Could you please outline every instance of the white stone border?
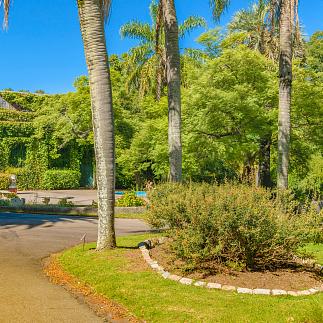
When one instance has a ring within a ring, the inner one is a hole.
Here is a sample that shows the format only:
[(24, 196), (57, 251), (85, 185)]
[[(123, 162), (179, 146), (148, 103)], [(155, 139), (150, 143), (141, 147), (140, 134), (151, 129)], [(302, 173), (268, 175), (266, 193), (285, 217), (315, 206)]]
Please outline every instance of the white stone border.
[(184, 285), (192, 285), (198, 287), (202, 287), (212, 289), (216, 289), (226, 291), (233, 291), (242, 294), (270, 295), (275, 296), (287, 295), (294, 296), (306, 296), (315, 294), (323, 291), (323, 284), (314, 287), (306, 290), (290, 291), (283, 290), (279, 289), (267, 289), (257, 288), (255, 289), (238, 287), (229, 285), (225, 285), (218, 283), (209, 283), (202, 281), (196, 280), (172, 274), (164, 270), (164, 268), (151, 258), (149, 249), (150, 249), (155, 245), (161, 244), (165, 242), (166, 238), (159, 238), (152, 240), (146, 240), (138, 245), (139, 249), (140, 249), (144, 259), (148, 265), (165, 279), (173, 280), (180, 283)]

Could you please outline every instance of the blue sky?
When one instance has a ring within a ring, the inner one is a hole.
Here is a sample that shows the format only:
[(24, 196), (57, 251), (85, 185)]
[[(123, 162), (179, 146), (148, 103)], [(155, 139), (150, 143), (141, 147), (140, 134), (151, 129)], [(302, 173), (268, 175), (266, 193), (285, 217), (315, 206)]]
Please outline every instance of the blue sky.
[[(73, 90), (72, 84), (76, 77), (86, 73), (86, 69), (77, 16), (76, 0), (57, 0), (53, 1), (37, 0), (32, 1), (14, 0), (10, 17), (9, 31), (0, 31), (0, 89), (9, 87), (18, 90), (24, 89), (32, 91), (42, 89), (49, 93), (60, 93)], [(129, 20), (136, 19), (143, 21), (149, 21), (149, 14), (148, 7), (151, 0), (114, 0), (110, 19), (107, 28), (107, 39), (109, 53), (119, 54), (128, 50), (136, 42), (127, 40), (121, 40), (119, 34), (120, 26)], [(307, 35), (311, 35), (315, 31), (323, 28), (323, 0), (300, 0), (300, 16)], [(179, 21), (183, 21), (188, 15), (199, 15), (206, 18), (210, 27), (214, 27), (207, 0), (176, 0)], [(220, 21), (220, 25), (225, 25), (236, 10), (246, 7), (254, 1), (240, 0), (232, 0), (230, 9)], [(192, 34), (181, 43), (181, 47), (194, 46), (194, 39), (204, 30), (200, 29)]]

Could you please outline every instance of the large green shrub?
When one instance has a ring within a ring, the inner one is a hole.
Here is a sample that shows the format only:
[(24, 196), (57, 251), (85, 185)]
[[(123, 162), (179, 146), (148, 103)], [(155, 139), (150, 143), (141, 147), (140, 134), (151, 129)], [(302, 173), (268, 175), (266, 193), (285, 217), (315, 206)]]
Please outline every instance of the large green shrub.
[(7, 190), (9, 186), (10, 182), (8, 174), (6, 174), (0, 173), (0, 190)]
[(271, 192), (263, 189), (240, 185), (225, 184), (221, 186), (202, 184), (178, 185), (165, 184), (152, 191), (149, 197), (151, 203), (149, 214), (150, 223), (157, 228), (166, 227), (173, 241), (171, 245), (176, 256), (186, 261), (189, 267), (203, 267), (210, 262), (214, 262), (235, 268), (258, 269), (272, 269), (286, 265), (291, 262), (298, 248), (305, 242), (322, 239), (322, 228), (320, 224), (322, 217), (313, 211), (295, 214), (296, 205), (287, 197), (279, 200), (289, 201), (283, 203), (274, 198)]
[(45, 171), (43, 179), (43, 188), (48, 190), (53, 189), (75, 189), (80, 187), (80, 172), (74, 170), (62, 169), (60, 170), (49, 170)]

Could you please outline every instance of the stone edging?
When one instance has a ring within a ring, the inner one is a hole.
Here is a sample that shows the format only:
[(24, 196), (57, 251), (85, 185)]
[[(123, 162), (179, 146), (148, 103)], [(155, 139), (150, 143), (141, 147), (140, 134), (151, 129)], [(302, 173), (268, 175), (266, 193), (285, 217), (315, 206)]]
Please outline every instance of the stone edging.
[(306, 296), (315, 294), (323, 291), (323, 284), (314, 287), (306, 290), (290, 291), (279, 289), (267, 289), (257, 288), (255, 289), (238, 287), (229, 285), (223, 285), (219, 283), (209, 283), (202, 281), (198, 281), (188, 278), (172, 274), (164, 270), (164, 268), (151, 258), (149, 250), (155, 245), (161, 244), (165, 242), (166, 238), (159, 238), (152, 240), (146, 240), (138, 244), (139, 249), (140, 249), (144, 259), (148, 265), (165, 279), (167, 279), (178, 282), (184, 285), (190, 285), (212, 289), (217, 289), (225, 291), (234, 291), (241, 294), (271, 295), (274, 296), (286, 295), (295, 296)]

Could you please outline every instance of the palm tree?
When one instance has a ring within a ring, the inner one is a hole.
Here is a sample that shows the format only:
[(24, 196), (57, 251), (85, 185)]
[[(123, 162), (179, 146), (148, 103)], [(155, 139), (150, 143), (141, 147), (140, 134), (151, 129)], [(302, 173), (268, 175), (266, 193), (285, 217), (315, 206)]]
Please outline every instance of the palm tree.
[(278, 36), (277, 30), (272, 30), (267, 18), (270, 11), (270, 6), (263, 0), (259, 0), (258, 3), (254, 3), (250, 8), (241, 10), (236, 13), (231, 21), (228, 25), (229, 36), (232, 34), (240, 33), (243, 41), (249, 48), (257, 50), (264, 55), (271, 58), (278, 58), (278, 46), (272, 46), (277, 44)]
[(112, 92), (104, 26), (105, 20), (108, 14), (110, 6), (110, 0), (77, 0), (80, 25), (89, 77), (94, 135), (95, 150), (97, 173), (98, 201), (98, 218), (99, 216), (98, 231), (97, 250), (102, 250), (108, 248), (114, 248), (116, 245), (114, 221), (115, 183), (115, 157), (114, 134), (114, 121), (112, 99)]
[(278, 128), (278, 149), (277, 172), (277, 187), (280, 189), (288, 189), (288, 174), (289, 162), (290, 140), (291, 129), (290, 118), (291, 97), (292, 89), (292, 70), (293, 48), (294, 50), (295, 56), (302, 56), (303, 49), (298, 16), (298, 0), (271, 0), (271, 17), (279, 17), (279, 105)]
[(10, 6), (11, 2), (10, 0), (0, 0), (0, 7), (3, 6), (4, 13), (4, 17), (3, 26), (5, 28), (7, 28), (8, 25), (9, 11)]
[[(300, 42), (300, 32), (298, 16), (298, 0), (268, 0), (266, 1), (270, 6), (270, 11), (269, 16), (272, 26), (272, 31), (275, 31), (275, 23), (278, 18), (279, 24), (279, 97), (278, 137), (278, 150), (277, 173), (277, 187), (280, 189), (288, 189), (288, 183), (289, 152), (290, 146), (290, 110), (291, 100), (292, 78), (292, 70), (293, 44)], [(213, 12), (214, 18), (218, 20), (220, 16), (230, 3), (230, 0), (211, 0), (210, 4)]]
[(174, 0), (161, 0), (160, 4), (163, 16), (163, 21), (165, 33), (166, 63), (168, 94), (168, 137), (169, 151), (170, 173), (170, 181), (175, 182), (180, 182), (182, 179), (182, 154), (181, 131), (181, 78), (180, 61), (179, 38), (179, 31)]
[[(150, 5), (150, 10), (151, 24), (138, 21), (132, 21), (123, 25), (120, 30), (121, 38), (129, 38), (139, 40), (139, 45), (131, 49), (127, 60), (129, 64), (130, 74), (128, 85), (133, 86), (139, 89), (140, 96), (144, 96), (152, 87), (156, 87), (156, 97), (159, 102), (162, 94), (162, 89), (166, 83), (166, 67), (165, 36), (160, 8), (158, 4), (153, 0)], [(193, 16), (189, 16), (179, 27), (179, 38), (183, 38), (187, 34), (197, 27), (206, 27), (206, 22), (204, 18)]]

